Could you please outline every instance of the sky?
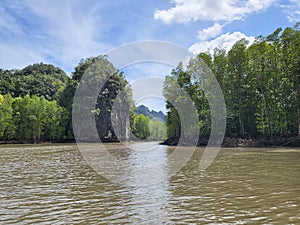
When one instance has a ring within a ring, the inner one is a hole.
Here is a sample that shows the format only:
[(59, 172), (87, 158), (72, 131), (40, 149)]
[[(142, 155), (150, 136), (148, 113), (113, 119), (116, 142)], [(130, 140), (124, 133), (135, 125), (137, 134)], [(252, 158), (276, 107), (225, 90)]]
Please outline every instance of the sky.
[[(237, 40), (244, 38), (253, 43), (255, 36), (271, 34), (278, 27), (291, 27), (300, 20), (300, 0), (152, 0), (148, 1), (134, 0), (24, 0), (0, 0), (0, 68), (7, 69), (20, 69), (30, 64), (41, 62), (52, 64), (61, 68), (70, 75), (81, 59), (104, 54), (112, 49), (124, 44), (138, 41), (151, 40), (158, 40), (173, 43), (187, 49), (194, 54), (205, 51), (210, 51), (219, 46), (229, 49)], [(165, 75), (169, 73), (171, 66), (147, 64), (142, 65), (135, 65), (124, 69), (125, 74), (130, 81), (147, 76)]]

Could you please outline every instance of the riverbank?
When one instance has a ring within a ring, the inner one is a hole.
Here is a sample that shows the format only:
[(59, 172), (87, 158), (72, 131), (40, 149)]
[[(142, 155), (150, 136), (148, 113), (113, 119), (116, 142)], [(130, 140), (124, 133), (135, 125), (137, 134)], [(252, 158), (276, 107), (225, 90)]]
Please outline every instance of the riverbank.
[[(270, 138), (243, 138), (229, 137), (225, 137), (222, 144), (222, 147), (253, 147), (257, 148), (262, 147), (300, 147), (300, 137), (286, 138), (282, 137)], [(179, 140), (178, 138), (170, 138), (160, 144), (165, 145), (174, 146), (178, 144)], [(204, 136), (200, 137), (198, 141), (197, 146), (206, 146), (208, 143), (209, 137), (202, 137)]]
[[(279, 137), (273, 138), (243, 138), (229, 137), (225, 137), (222, 144), (222, 147), (252, 147), (256, 148), (265, 147), (300, 147), (300, 137), (288, 138)], [(77, 142), (73, 140), (74, 141), (56, 142), (41, 142), (37, 143), (26, 141), (0, 141), (0, 145), (9, 145), (14, 144), (33, 145), (38, 144), (36, 145), (67, 144), (73, 144)], [(179, 139), (177, 138), (170, 138), (166, 140), (159, 143), (162, 145), (174, 146), (178, 145)], [(209, 137), (201, 136), (198, 141), (197, 146), (206, 146), (208, 143)], [(117, 143), (120, 141), (113, 140), (115, 141), (103, 140), (102, 139), (102, 143)], [(143, 141), (137, 141), (140, 142), (150, 142), (145, 140)], [(187, 143), (182, 145), (191, 145)], [(134, 142), (137, 140), (131, 140)]]
[(20, 141), (12, 140), (10, 141), (0, 141), (0, 145), (13, 145), (11, 144), (18, 145), (43, 145), (60, 144), (68, 144), (77, 143), (74, 141), (66, 141), (58, 142), (42, 141), (38, 142), (28, 141)]

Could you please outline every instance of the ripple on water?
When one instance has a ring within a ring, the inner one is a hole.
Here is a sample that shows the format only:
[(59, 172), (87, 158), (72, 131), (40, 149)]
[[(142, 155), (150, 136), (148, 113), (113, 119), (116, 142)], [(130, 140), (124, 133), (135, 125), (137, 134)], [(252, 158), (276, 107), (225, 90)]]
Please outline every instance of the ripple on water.
[[(213, 164), (204, 172), (198, 172), (199, 161), (203, 153), (203, 148), (199, 148), (186, 166), (174, 176), (168, 178), (168, 154), (173, 151), (166, 148), (152, 148), (156, 151), (155, 158), (151, 158), (150, 151), (126, 152), (126, 157), (122, 155), (122, 160), (128, 160), (128, 164), (131, 173), (124, 173), (123, 185), (110, 182), (92, 170), (84, 160), (75, 145), (57, 145), (53, 146), (20, 146), (0, 147), (0, 224), (86, 224), (90, 223), (99, 224), (204, 224), (208, 223), (217, 224), (297, 224), (300, 220), (300, 161), (299, 149), (222, 149)], [(138, 177), (144, 175), (140, 170), (154, 165), (160, 169), (158, 174), (151, 175), (151, 179), (157, 179), (156, 183), (149, 185), (132, 185), (136, 182), (144, 182), (147, 177)], [(110, 145), (110, 150), (119, 149), (118, 145)], [(105, 169), (114, 170), (114, 166)]]

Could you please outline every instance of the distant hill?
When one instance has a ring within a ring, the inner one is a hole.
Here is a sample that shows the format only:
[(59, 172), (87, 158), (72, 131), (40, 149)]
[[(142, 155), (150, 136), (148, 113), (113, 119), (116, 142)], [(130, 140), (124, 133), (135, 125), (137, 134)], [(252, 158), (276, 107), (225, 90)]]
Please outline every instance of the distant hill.
[(148, 117), (152, 120), (157, 120), (162, 122), (166, 122), (166, 115), (161, 111), (158, 112), (153, 110), (149, 111), (151, 110), (147, 107), (143, 105), (141, 105), (137, 107), (135, 111), (138, 114), (142, 114)]
[(57, 100), (59, 94), (65, 87), (69, 79), (69, 78), (63, 70), (50, 64), (38, 63), (36, 64), (30, 65), (20, 70), (4, 70), (0, 69), (0, 94), (4, 95), (9, 93), (14, 97), (24, 96), (28, 94), (31, 95), (44, 96), (48, 100)]

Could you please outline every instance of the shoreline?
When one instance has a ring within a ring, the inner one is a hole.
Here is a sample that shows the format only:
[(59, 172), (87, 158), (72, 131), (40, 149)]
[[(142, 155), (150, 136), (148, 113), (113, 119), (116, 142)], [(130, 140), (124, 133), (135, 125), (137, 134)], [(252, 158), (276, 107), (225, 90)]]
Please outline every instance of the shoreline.
[[(221, 146), (222, 147), (228, 147), (237, 148), (235, 147), (250, 148), (281, 147), (300, 147), (300, 137), (286, 138), (281, 137), (271, 138), (245, 138), (229, 137), (225, 137)], [(0, 146), (9, 145), (44, 145), (67, 144), (76, 144), (75, 140), (71, 141), (55, 142), (50, 142), (48, 141), (36, 143), (27, 141), (17, 141), (1, 141)], [(179, 138), (170, 138), (163, 141), (155, 141), (161, 145), (174, 146), (178, 146)], [(197, 145), (199, 147), (203, 147), (207, 146), (208, 141), (210, 137), (203, 137), (199, 137)], [(102, 141), (102, 143), (121, 143), (118, 141)], [(149, 141), (137, 141), (140, 142), (153, 142), (153, 140)], [(187, 143), (180, 146), (191, 146)], [(128, 142), (136, 142), (134, 140)]]
[[(236, 148), (234, 147), (255, 148), (276, 147), (300, 147), (300, 137), (286, 138), (281, 137), (271, 138), (245, 138), (229, 137), (225, 137), (221, 146), (222, 147), (229, 147)], [(179, 140), (178, 138), (170, 138), (160, 143), (161, 145), (175, 146), (178, 144)], [(199, 137), (199, 139), (197, 145), (198, 147), (202, 147), (207, 146), (209, 138), (210, 137)]]

